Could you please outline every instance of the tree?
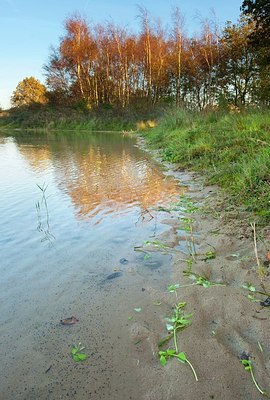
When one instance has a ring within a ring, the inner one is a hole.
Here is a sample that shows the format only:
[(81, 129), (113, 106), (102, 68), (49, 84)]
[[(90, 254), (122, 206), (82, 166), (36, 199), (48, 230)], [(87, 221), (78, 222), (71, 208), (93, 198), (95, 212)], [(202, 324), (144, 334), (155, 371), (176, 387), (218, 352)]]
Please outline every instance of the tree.
[(33, 77), (27, 77), (21, 81), (17, 86), (11, 98), (11, 102), (12, 106), (18, 107), (35, 103), (43, 104), (47, 103), (46, 90), (45, 86), (39, 82), (40, 81)]
[(250, 36), (251, 43), (256, 49), (260, 51), (261, 61), (264, 65), (269, 64), (270, 60), (270, 0), (244, 0), (241, 9), (245, 15), (246, 15), (256, 23), (256, 28)]
[(270, 0), (244, 0), (241, 9), (248, 18), (253, 21), (255, 25), (255, 29), (249, 37), (250, 45), (256, 52), (256, 56), (259, 67), (259, 72), (260, 78), (258, 88), (259, 97), (262, 102), (269, 105), (270, 99)]
[(224, 91), (223, 93), (228, 100), (233, 102), (235, 106), (245, 105), (254, 101), (255, 91), (256, 86), (258, 86), (258, 76), (256, 62), (256, 57), (253, 49), (249, 45), (249, 37), (254, 30), (254, 22), (250, 21), (243, 17), (235, 24), (228, 22), (223, 32), (222, 42), (223, 46), (222, 53), (222, 61), (219, 72), (220, 74), (220, 82)]

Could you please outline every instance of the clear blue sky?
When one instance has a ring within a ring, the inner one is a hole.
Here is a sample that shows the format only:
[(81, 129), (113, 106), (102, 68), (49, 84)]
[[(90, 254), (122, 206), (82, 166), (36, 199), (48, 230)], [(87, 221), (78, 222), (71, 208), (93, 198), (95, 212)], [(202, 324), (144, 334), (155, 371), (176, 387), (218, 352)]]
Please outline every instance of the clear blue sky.
[(214, 8), (218, 21), (222, 26), (227, 19), (235, 22), (239, 16), (242, 0), (108, 0), (46, 0), (42, 1), (34, 0), (0, 0), (0, 52), (1, 56), (0, 69), (0, 107), (5, 108), (9, 107), (10, 97), (18, 82), (28, 76), (34, 76), (44, 82), (42, 66), (47, 62), (51, 44), (57, 46), (59, 38), (63, 33), (63, 20), (75, 12), (83, 14), (90, 22), (96, 23), (112, 19), (115, 23), (128, 26), (135, 30), (138, 23), (136, 16), (138, 12), (137, 4), (144, 5), (153, 17), (159, 17), (165, 24), (170, 22), (171, 7), (177, 5), (185, 17), (186, 23), (189, 33), (194, 32), (199, 25), (199, 19), (195, 16), (199, 14), (204, 18), (210, 15), (210, 10)]

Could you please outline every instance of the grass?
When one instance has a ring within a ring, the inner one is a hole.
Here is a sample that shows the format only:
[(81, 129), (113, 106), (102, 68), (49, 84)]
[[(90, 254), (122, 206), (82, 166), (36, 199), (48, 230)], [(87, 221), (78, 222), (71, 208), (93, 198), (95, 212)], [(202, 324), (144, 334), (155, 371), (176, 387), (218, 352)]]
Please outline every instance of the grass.
[(199, 113), (183, 110), (172, 110), (165, 115), (158, 126), (148, 130), (144, 134), (148, 143), (159, 149), (164, 160), (177, 163), (183, 168), (191, 169), (204, 174), (209, 184), (216, 184), (225, 189), (233, 203), (246, 211), (251, 211), (257, 214), (258, 220), (265, 223), (270, 220), (270, 114), (268, 110), (254, 110), (242, 112), (238, 114), (231, 114), (227, 112), (217, 112)]
[(66, 106), (40, 105), (35, 104), (18, 108), (14, 108), (7, 111), (0, 112), (0, 128), (10, 129), (39, 130), (86, 130), (90, 131), (97, 130), (103, 130), (116, 131), (144, 129), (154, 127), (157, 119), (164, 113), (164, 106), (155, 107), (150, 104), (133, 105), (128, 108), (124, 108), (115, 106), (105, 105), (90, 110), (80, 105), (75, 104)]
[(11, 129), (36, 130), (86, 130), (90, 131), (97, 130), (130, 130), (135, 126), (135, 122), (122, 115), (117, 115), (111, 112), (107, 112), (104, 117), (102, 112), (99, 113), (95, 112), (79, 110), (72, 108), (56, 108), (46, 107), (30, 108), (14, 109), (0, 115), (0, 128)]

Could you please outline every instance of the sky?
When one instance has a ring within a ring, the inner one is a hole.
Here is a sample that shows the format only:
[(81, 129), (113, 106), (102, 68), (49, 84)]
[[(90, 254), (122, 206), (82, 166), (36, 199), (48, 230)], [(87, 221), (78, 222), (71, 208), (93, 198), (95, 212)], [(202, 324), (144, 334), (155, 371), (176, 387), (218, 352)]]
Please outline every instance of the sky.
[(190, 35), (199, 28), (200, 23), (199, 19), (209, 17), (213, 9), (221, 27), (228, 20), (235, 22), (239, 16), (242, 0), (106, 0), (47, 0), (43, 1), (31, 0), (0, 0), (0, 53), (1, 57), (0, 66), (0, 107), (4, 109), (10, 106), (10, 98), (18, 83), (26, 77), (34, 76), (45, 84), (43, 65), (47, 62), (50, 51), (50, 47), (58, 45), (60, 36), (64, 34), (64, 20), (76, 12), (82, 14), (89, 22), (94, 24), (112, 20), (116, 23), (134, 30), (138, 29), (138, 4), (146, 7), (154, 18), (159, 18), (165, 25), (169, 23), (172, 7), (178, 6), (185, 19), (187, 30)]

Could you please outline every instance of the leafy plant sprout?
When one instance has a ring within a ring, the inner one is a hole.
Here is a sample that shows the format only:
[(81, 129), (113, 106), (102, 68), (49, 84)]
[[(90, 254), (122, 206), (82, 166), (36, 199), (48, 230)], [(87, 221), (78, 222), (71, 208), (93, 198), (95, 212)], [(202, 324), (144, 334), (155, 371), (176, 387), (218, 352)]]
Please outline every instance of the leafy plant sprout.
[(75, 362), (78, 362), (83, 361), (87, 359), (87, 355), (84, 353), (81, 352), (86, 348), (81, 345), (80, 341), (77, 347), (77, 345), (73, 345), (71, 350), (71, 354), (72, 358)]
[(245, 368), (246, 371), (250, 372), (252, 380), (258, 391), (263, 395), (267, 395), (266, 391), (262, 390), (258, 384), (254, 376), (253, 368), (252, 366), (252, 362), (250, 359), (249, 355), (247, 355), (244, 351), (241, 357), (241, 360), (240, 360), (242, 364)]
[(187, 363), (190, 367), (192, 371), (196, 381), (199, 381), (195, 370), (192, 364), (187, 358), (185, 353), (179, 351), (177, 340), (177, 332), (182, 329), (186, 328), (187, 326), (191, 325), (191, 319), (192, 314), (183, 314), (182, 310), (186, 304), (185, 302), (179, 302), (173, 309), (173, 315), (169, 318), (167, 320), (166, 328), (169, 333), (168, 337), (164, 339), (159, 343), (159, 347), (163, 346), (162, 345), (173, 337), (174, 349), (170, 349), (170, 348), (165, 351), (159, 351), (160, 364), (164, 366), (167, 364), (167, 359), (174, 357), (178, 359), (181, 363)]
[(249, 290), (251, 292), (263, 295), (267, 297), (270, 297), (270, 294), (269, 293), (257, 290), (251, 283), (248, 282), (244, 284), (243, 283), (242, 288)]
[(186, 236), (186, 243), (187, 249), (191, 257), (194, 259), (197, 253), (196, 252), (195, 241), (193, 231), (193, 219), (189, 218), (182, 218), (183, 226), (184, 229), (187, 235)]

